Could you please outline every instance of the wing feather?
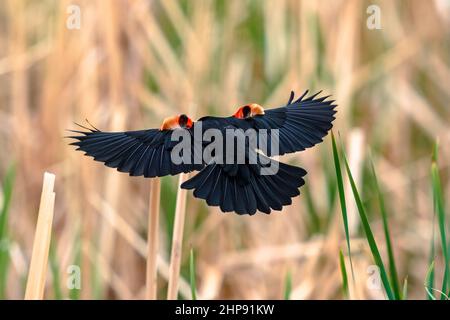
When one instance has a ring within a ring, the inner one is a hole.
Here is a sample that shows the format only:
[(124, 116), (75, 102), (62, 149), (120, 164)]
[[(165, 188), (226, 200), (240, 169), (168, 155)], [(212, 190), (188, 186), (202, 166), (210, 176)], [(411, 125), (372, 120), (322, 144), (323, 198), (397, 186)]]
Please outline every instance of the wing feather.
[(319, 97), (320, 91), (306, 98), (308, 90), (295, 100), (292, 92), (286, 106), (266, 110), (264, 115), (259, 115), (252, 118), (254, 128), (258, 130), (261, 129), (279, 129), (279, 146), (278, 150), (272, 150), (270, 146), (273, 138), (273, 133), (268, 135), (267, 141), (260, 139), (258, 147), (266, 152), (268, 156), (280, 155), (304, 150), (322, 142), (324, 138), (332, 127), (332, 123), (335, 119), (336, 105), (333, 100), (328, 100), (329, 96)]
[(77, 147), (77, 150), (85, 152), (85, 155), (93, 157), (97, 161), (103, 162), (106, 166), (114, 168), (121, 172), (126, 172), (133, 176), (158, 177), (169, 175), (175, 175), (182, 172), (189, 172), (203, 167), (203, 164), (183, 163), (177, 165), (172, 162), (171, 155), (171, 150), (174, 144), (171, 140), (171, 130), (150, 129), (146, 130), (119, 132), (104, 132), (97, 129), (91, 129), (83, 127), (87, 131), (69, 130), (79, 135), (70, 136), (67, 138), (76, 139), (70, 144)]

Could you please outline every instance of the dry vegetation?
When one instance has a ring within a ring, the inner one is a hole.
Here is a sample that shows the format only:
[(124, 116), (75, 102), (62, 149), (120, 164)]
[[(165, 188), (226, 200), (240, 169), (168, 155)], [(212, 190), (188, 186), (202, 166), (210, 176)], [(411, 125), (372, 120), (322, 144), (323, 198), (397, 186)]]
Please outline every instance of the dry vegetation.
[[(333, 94), (339, 105), (335, 128), (346, 148), (349, 161), (383, 257), (386, 251), (380, 214), (367, 159), (371, 151), (386, 202), (400, 283), (408, 276), (408, 297), (425, 299), (424, 279), (429, 265), (433, 225), (433, 202), (430, 173), (431, 155), (435, 138), (440, 140), (439, 164), (445, 199), (450, 199), (449, 164), (450, 5), (446, 0), (426, 1), (376, 1), (382, 11), (382, 30), (367, 30), (366, 25), (366, 7), (373, 1), (294, 1), (169, 1), (119, 0), (109, 1), (5, 0), (0, 5), (0, 178), (4, 178), (9, 167), (14, 163), (16, 175), (6, 231), (3, 235), (2, 249), (9, 257), (6, 282), (0, 298), (23, 298), (29, 265), (44, 170), (56, 173), (56, 197), (52, 241), (45, 298), (137, 299), (145, 297), (145, 267), (149, 181), (142, 178), (131, 178), (94, 162), (69, 146), (64, 131), (87, 118), (102, 130), (136, 129), (159, 126), (163, 117), (182, 112), (198, 117), (207, 114), (230, 115), (239, 104), (256, 100), (264, 106), (277, 106), (287, 101), (290, 90), (320, 89)], [(193, 248), (196, 259), (198, 298), (282, 298), (288, 273), (292, 279), (291, 299), (343, 299), (339, 257), (340, 248), (347, 256), (329, 136), (320, 146), (285, 159), (308, 169), (307, 185), (292, 206), (268, 216), (261, 214), (252, 217), (223, 214), (188, 195), (181, 271), (180, 296), (189, 298), (189, 249)], [(355, 282), (351, 287), (350, 298), (383, 298), (383, 291), (367, 289), (367, 267), (373, 263), (349, 186), (346, 185)], [(158, 298), (166, 298), (170, 253), (178, 178), (162, 178)], [(82, 16), (80, 31), (66, 29), (68, 4), (79, 4)], [(68, 265), (81, 265), (82, 290), (67, 290)], [(443, 262), (436, 229), (436, 283), (441, 284)]]

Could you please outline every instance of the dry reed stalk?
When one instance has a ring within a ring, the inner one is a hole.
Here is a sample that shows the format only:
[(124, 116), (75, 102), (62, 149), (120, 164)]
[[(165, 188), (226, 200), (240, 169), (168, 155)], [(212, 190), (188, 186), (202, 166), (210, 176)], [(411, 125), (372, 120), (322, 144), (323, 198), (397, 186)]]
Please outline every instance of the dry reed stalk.
[(42, 300), (44, 296), (44, 292), (47, 269), (48, 258), (54, 209), (55, 195), (54, 191), (55, 175), (46, 172), (44, 176), (42, 192), (36, 229), (30, 266), (26, 288), (25, 300)]
[[(132, 226), (119, 215), (117, 213), (107, 202), (99, 197), (95, 197), (90, 201), (98, 213), (102, 215), (106, 222), (110, 224), (123, 238), (141, 257), (146, 258), (147, 256), (147, 248), (146, 241), (134, 230)], [(165, 280), (169, 280), (169, 263), (160, 255), (158, 255), (157, 260), (158, 270), (160, 274)], [(190, 286), (184, 278), (180, 278), (179, 289), (181, 295), (187, 299), (191, 299), (191, 295)], [(104, 207), (108, 210), (103, 210)]]
[(147, 250), (146, 288), (146, 299), (151, 300), (156, 300), (157, 296), (157, 274), (158, 242), (159, 232), (158, 234), (159, 220), (160, 196), (160, 178), (152, 178), (150, 184), (149, 214), (148, 225)]
[[(99, 2), (97, 9), (104, 13), (101, 15), (105, 18), (101, 20), (100, 31), (105, 40), (104, 45), (104, 50), (108, 53), (106, 82), (109, 89), (108, 91), (107, 100), (111, 110), (110, 129), (113, 131), (121, 131), (124, 129), (128, 113), (124, 103), (126, 88), (124, 80), (124, 63), (126, 56), (125, 51), (121, 47), (121, 28), (123, 28), (123, 22), (120, 18), (121, 11), (120, 6), (112, 2)], [(124, 186), (123, 182), (115, 172), (111, 171), (106, 174), (105, 182), (106, 184), (105, 196), (108, 203), (117, 210), (120, 208), (120, 195), (123, 190)], [(102, 224), (100, 232), (100, 250), (107, 264), (114, 264), (114, 253), (116, 242), (116, 234), (109, 224)], [(123, 260), (127, 253), (122, 254)]]
[(175, 216), (173, 234), (171, 254), (171, 258), (169, 270), (169, 274), (168, 291), (167, 300), (177, 300), (178, 286), (180, 268), (182, 251), (182, 244), (184, 227), (184, 223), (186, 211), (186, 205), (187, 189), (181, 189), (180, 187), (183, 182), (187, 180), (189, 174), (181, 173), (179, 179), (179, 183), (176, 204)]

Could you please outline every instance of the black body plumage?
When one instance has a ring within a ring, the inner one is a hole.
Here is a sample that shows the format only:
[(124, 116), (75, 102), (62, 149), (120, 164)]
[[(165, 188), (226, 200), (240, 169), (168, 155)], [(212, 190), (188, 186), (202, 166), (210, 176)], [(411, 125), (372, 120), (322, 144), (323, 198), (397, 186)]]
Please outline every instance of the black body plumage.
[[(201, 171), (189, 180), (182, 184), (182, 188), (194, 190), (194, 196), (205, 200), (209, 206), (219, 206), (224, 213), (233, 211), (239, 214), (254, 214), (258, 210), (267, 214), (274, 210), (281, 210), (283, 206), (291, 204), (291, 199), (299, 194), (299, 189), (305, 182), (303, 178), (307, 173), (304, 169), (279, 162), (260, 155), (266, 161), (249, 164), (249, 155), (257, 151), (246, 148), (246, 162), (241, 164), (212, 161), (196, 164), (191, 151), (191, 163), (174, 164), (171, 160), (171, 152), (176, 142), (171, 140), (172, 130), (149, 129), (147, 130), (120, 132), (103, 132), (94, 128), (84, 131), (72, 131), (79, 134), (69, 137), (78, 140), (72, 143), (87, 155), (121, 172), (126, 172), (133, 176), (156, 177), (179, 174), (197, 170)], [(265, 114), (243, 119), (232, 117), (204, 117), (195, 122), (191, 128), (180, 128), (174, 130), (185, 130), (191, 135), (194, 148), (194, 129), (201, 124), (202, 132), (212, 128), (221, 130), (232, 129), (254, 130), (268, 129), (267, 139), (257, 141), (257, 146), (269, 157), (303, 150), (321, 142), (331, 128), (336, 106), (333, 100), (327, 100), (328, 96), (317, 98), (318, 93), (306, 98), (307, 91), (295, 101), (292, 92), (287, 104), (282, 107), (265, 110)], [(274, 175), (263, 175), (260, 170), (275, 162), (279, 169)], [(279, 150), (271, 150), (271, 141), (273, 137), (270, 129), (278, 129)], [(205, 148), (209, 143), (201, 142), (201, 149)]]

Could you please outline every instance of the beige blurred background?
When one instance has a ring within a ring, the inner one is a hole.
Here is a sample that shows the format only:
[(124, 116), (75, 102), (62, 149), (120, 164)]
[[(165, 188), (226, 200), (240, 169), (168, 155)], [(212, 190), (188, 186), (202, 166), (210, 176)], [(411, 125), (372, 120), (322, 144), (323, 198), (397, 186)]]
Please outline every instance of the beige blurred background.
[[(173, 1), (115, 0), (107, 1), (5, 0), (0, 5), (0, 178), (15, 163), (16, 176), (8, 225), (10, 264), (3, 298), (22, 298), (30, 257), (44, 170), (56, 173), (56, 204), (46, 298), (140, 299), (144, 297), (146, 241), (149, 181), (143, 178), (131, 178), (95, 162), (68, 146), (65, 129), (75, 129), (73, 122), (84, 122), (85, 117), (101, 130), (127, 130), (158, 127), (164, 117), (183, 112), (195, 118), (209, 114), (230, 116), (238, 105), (255, 101), (266, 107), (275, 107), (286, 103), (291, 89), (301, 93), (306, 89), (332, 94), (339, 106), (334, 131), (345, 145), (352, 170), (362, 194), (377, 241), (386, 257), (380, 214), (371, 184), (367, 158), (371, 152), (386, 199), (400, 282), (408, 277), (409, 298), (425, 299), (424, 281), (429, 262), (433, 212), (429, 173), (433, 144), (437, 137), (440, 142), (439, 164), (446, 198), (450, 197), (449, 167), (450, 2), (445, 0), (309, 1), (282, 0), (274, 1)], [(292, 276), (292, 299), (343, 299), (338, 249), (346, 250), (330, 141), (328, 136), (319, 147), (282, 158), (307, 170), (307, 185), (291, 206), (267, 216), (262, 213), (252, 217), (225, 214), (188, 195), (180, 289), (180, 298), (190, 298), (188, 260), (190, 247), (196, 254), (198, 297), (213, 299), (282, 299), (288, 273)], [(354, 201), (349, 193), (349, 211), (356, 281), (350, 297), (360, 299), (384, 298), (383, 292), (367, 285), (373, 261), (361, 229)], [(177, 183), (177, 178), (167, 177), (162, 180), (159, 297), (165, 297)], [(69, 265), (80, 265), (82, 280), (81, 290), (71, 290), (66, 286)], [(367, 8), (374, 3), (380, 9), (381, 29), (369, 29)], [(437, 252), (436, 276), (438, 284), (442, 276), (442, 259)]]

